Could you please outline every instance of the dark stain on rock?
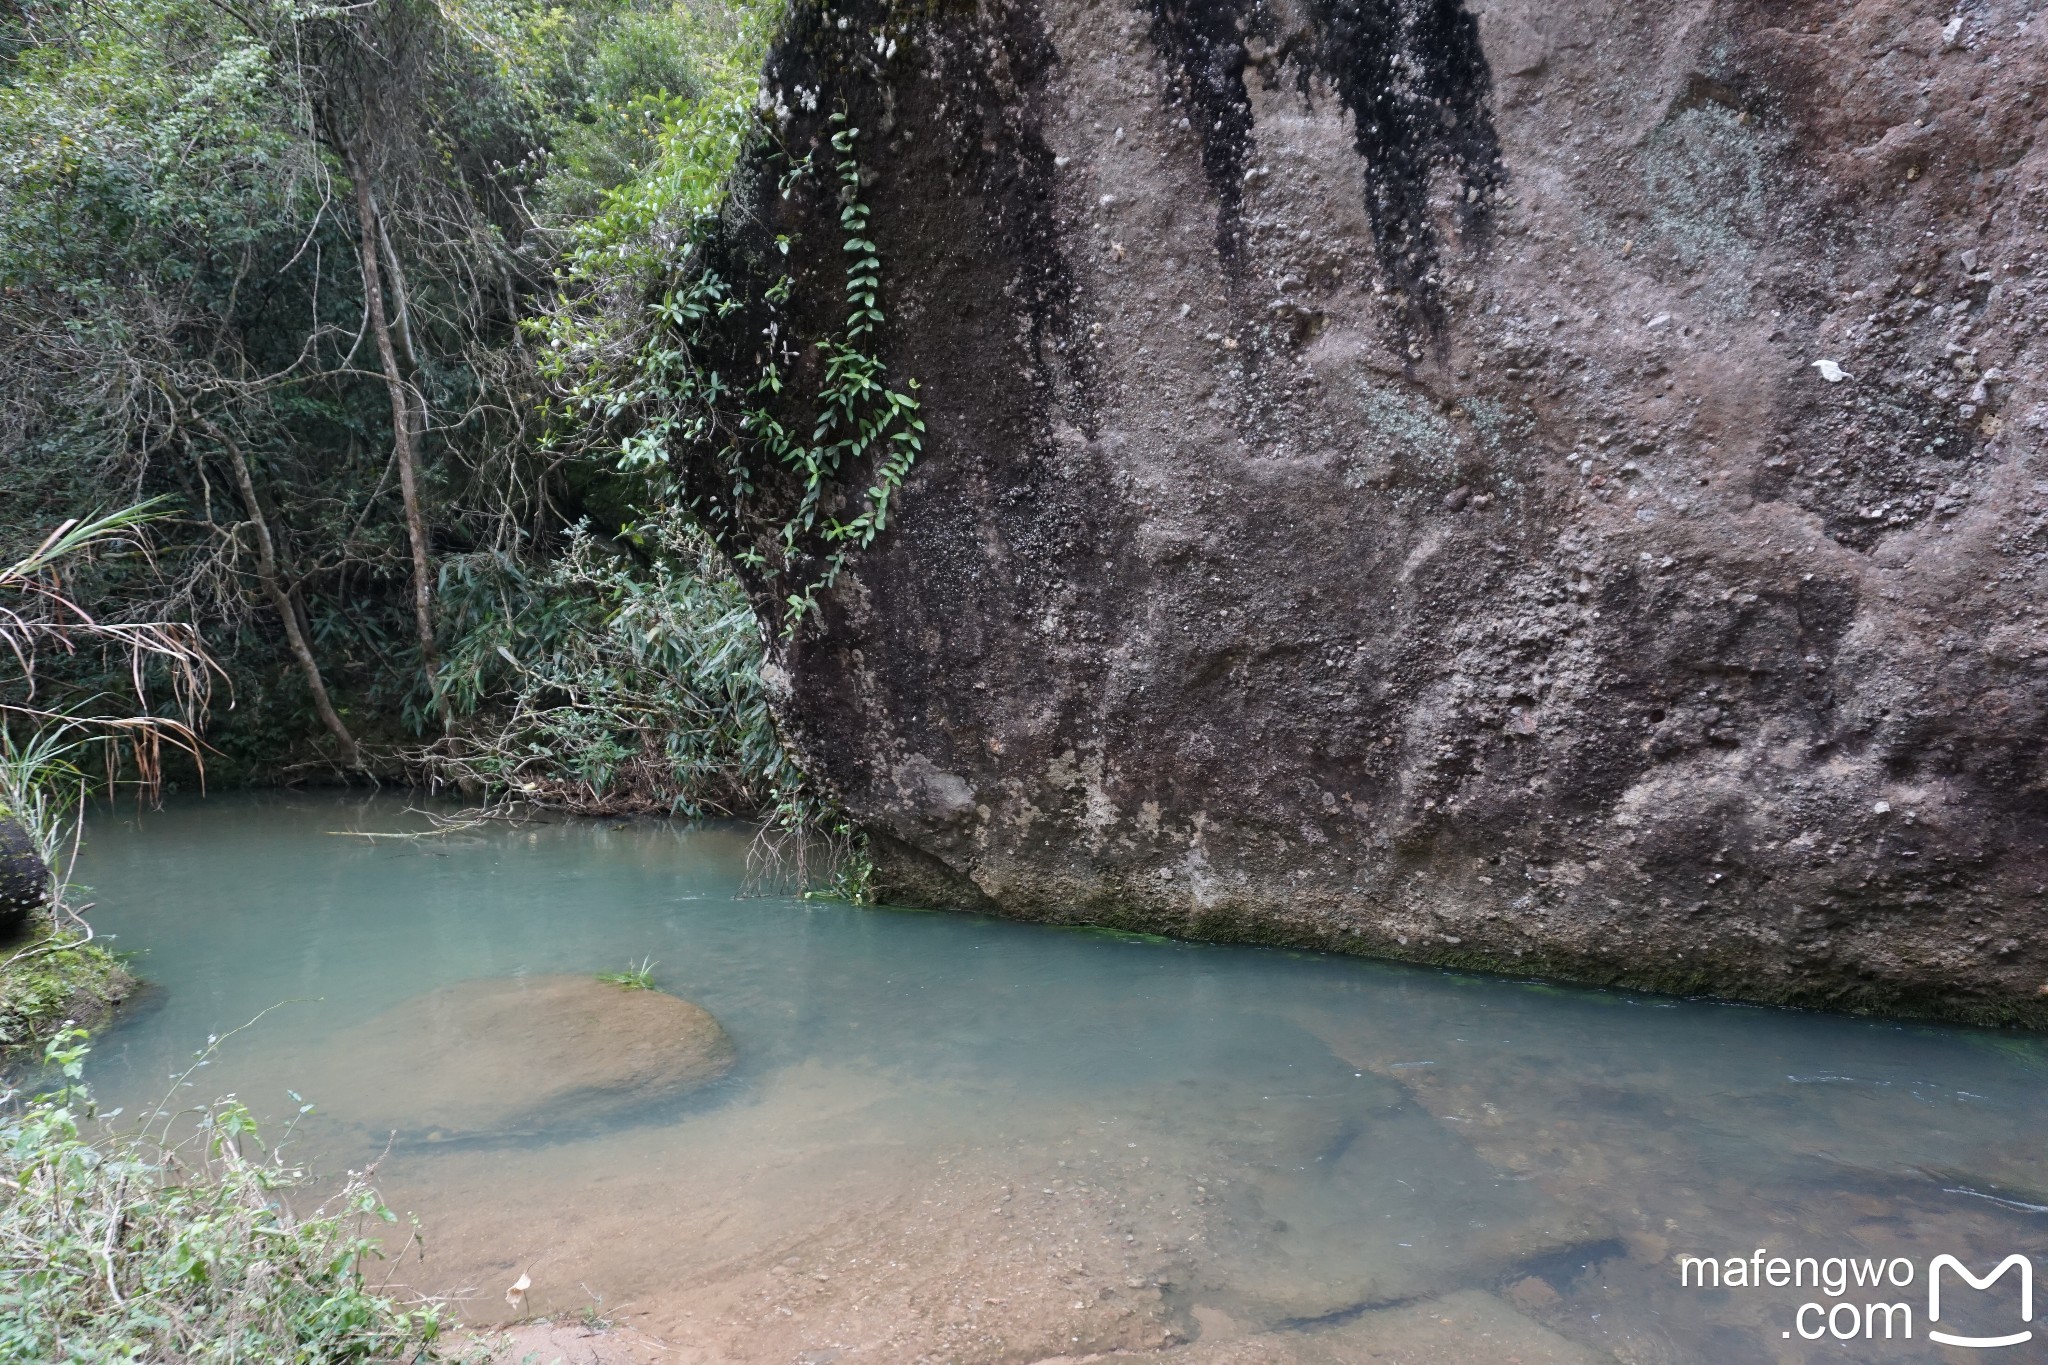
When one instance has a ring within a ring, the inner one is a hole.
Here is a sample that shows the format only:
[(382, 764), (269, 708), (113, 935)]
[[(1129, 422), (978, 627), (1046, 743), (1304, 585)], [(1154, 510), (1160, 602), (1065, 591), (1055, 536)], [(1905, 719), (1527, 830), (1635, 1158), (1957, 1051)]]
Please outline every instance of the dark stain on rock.
[[(1317, 78), (1328, 83), (1354, 118), (1354, 144), (1364, 163), (1365, 201), (1385, 282), (1400, 295), (1403, 322), (1435, 331), (1443, 324), (1441, 246), (1432, 193), (1448, 188), (1457, 233), (1470, 242), (1483, 241), (1494, 196), (1506, 178), (1490, 110), (1491, 74), (1479, 42), (1477, 23), (1460, 0), (1312, 0), (1309, 34), (1290, 35), (1266, 56), (1268, 73), (1289, 62), (1305, 96)], [(1240, 262), (1244, 235), (1243, 195), (1254, 144), (1253, 113), (1245, 79), (1251, 41), (1269, 48), (1276, 20), (1261, 0), (1152, 0), (1151, 39), (1167, 65), (1169, 88), (1199, 142), (1204, 175), (1217, 202), (1216, 250), (1228, 268)]]
[(1252, 139), (1252, 109), (1244, 77), (1248, 60), (1244, 38), (1256, 28), (1270, 27), (1257, 0), (1248, 5), (1238, 0), (1153, 0), (1151, 38), (1169, 67), (1169, 82), (1199, 143), (1205, 177), (1218, 203), (1215, 242), (1218, 255), (1229, 266), (1241, 259), (1243, 186)]
[(1460, 0), (1315, 0), (1310, 9), (1318, 34), (1318, 65), (1353, 115), (1355, 147), (1365, 162), (1366, 204), (1387, 284), (1401, 293), (1406, 318), (1435, 330), (1443, 324), (1441, 250), (1431, 201), (1437, 175), (1450, 174), (1454, 217), (1460, 236), (1483, 241), (1494, 196), (1506, 178), (1490, 110), (1491, 74), (1479, 42), (1477, 22)]
[[(883, 0), (853, 0), (828, 12), (804, 5), (793, 9), (765, 67), (764, 87), (782, 114), (744, 160), (724, 223), (704, 246), (699, 264), (727, 281), (735, 307), (713, 324), (701, 345), (732, 373), (750, 374), (768, 332), (803, 343), (786, 347), (784, 391), (769, 407), (791, 428), (807, 431), (815, 417), (807, 404), (824, 382), (825, 355), (807, 341), (834, 334), (844, 321), (841, 209), (845, 201), (832, 144), (835, 112), (856, 132), (855, 153), (883, 264), (883, 306), (890, 315), (876, 335), (894, 384), (950, 377), (903, 333), (907, 280), (948, 278), (960, 287), (945, 328), (972, 349), (1016, 345), (1025, 383), (1003, 385), (1001, 431), (1014, 444), (1051, 459), (1053, 425), (1060, 417), (1087, 436), (1096, 430), (1096, 359), (1079, 322), (1087, 302), (1061, 242), (1054, 156), (1043, 134), (1041, 107), (1059, 59), (1036, 4), (1019, 4), (977, 14), (954, 28), (909, 22)], [(770, 458), (756, 458), (739, 481), (719, 465), (714, 441), (670, 452), (684, 486), (703, 493), (691, 504), (754, 594), (781, 600), (824, 567), (829, 549), (813, 535), (798, 537), (789, 581), (750, 566), (804, 497), (802, 481)], [(832, 514), (872, 479), (870, 468), (840, 469), (824, 504)], [(796, 283), (789, 303), (771, 309), (765, 291), (787, 269)], [(721, 431), (730, 436), (740, 414), (720, 412)], [(940, 324), (927, 313), (917, 325), (928, 337)], [(790, 174), (808, 157), (809, 174)]]
[(1015, 272), (1008, 286), (1029, 319), (1030, 361), (1071, 422), (1091, 436), (1096, 432), (1096, 355), (1075, 330), (1085, 301), (1060, 241), (1055, 154), (1044, 138), (1040, 105), (1059, 58), (1036, 4), (1008, 5), (980, 22), (977, 42), (936, 45), (927, 55), (933, 66), (930, 87), (942, 95), (935, 121), (945, 128), (954, 174), (976, 186), (989, 227)]

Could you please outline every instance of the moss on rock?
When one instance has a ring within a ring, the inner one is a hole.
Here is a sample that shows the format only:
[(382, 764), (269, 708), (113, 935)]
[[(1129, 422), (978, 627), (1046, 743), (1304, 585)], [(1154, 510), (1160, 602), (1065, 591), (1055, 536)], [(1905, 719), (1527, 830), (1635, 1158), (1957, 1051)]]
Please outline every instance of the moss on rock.
[(0, 1064), (11, 1062), (26, 1054), (39, 1054), (43, 1044), (69, 1021), (93, 1030), (105, 1022), (117, 1005), (131, 993), (137, 983), (112, 953), (95, 943), (51, 932), (37, 937), (0, 962)]

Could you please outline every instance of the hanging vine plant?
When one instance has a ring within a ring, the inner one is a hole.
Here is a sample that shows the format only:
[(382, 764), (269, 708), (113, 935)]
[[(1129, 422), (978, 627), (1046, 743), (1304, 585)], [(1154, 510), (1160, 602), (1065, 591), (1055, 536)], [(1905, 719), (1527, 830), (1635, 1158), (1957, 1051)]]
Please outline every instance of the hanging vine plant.
[[(758, 592), (777, 603), (781, 634), (793, 637), (839, 579), (850, 556), (886, 531), (897, 493), (922, 450), (924, 427), (916, 379), (895, 380), (881, 355), (883, 262), (863, 188), (858, 129), (844, 109), (826, 116), (824, 138), (799, 157), (780, 139), (790, 111), (759, 85), (766, 33), (736, 54), (718, 96), (703, 99), (671, 129), (662, 163), (614, 195), (605, 213), (587, 227), (564, 282), (577, 292), (542, 325), (568, 429), (609, 433), (617, 470), (640, 481), (651, 500), (684, 507), (718, 539)], [(767, 236), (744, 212), (752, 186), (735, 184), (743, 176), (770, 178), (781, 201), (816, 193), (838, 203), (839, 297), (818, 297), (820, 271), (797, 271), (790, 235)], [(886, 59), (896, 44), (884, 37), (875, 47)], [(837, 37), (842, 20), (818, 26)]]
[[(839, 216), (845, 255), (845, 321), (837, 332), (818, 341), (824, 381), (800, 408), (810, 408), (809, 430), (776, 414), (786, 391), (786, 369), (776, 347), (795, 278), (786, 271), (763, 296), (771, 314), (769, 344), (749, 387), (737, 434), (722, 450), (725, 465), (743, 480), (750, 447), (802, 478), (802, 492), (795, 511), (783, 523), (775, 542), (781, 565), (769, 566), (759, 551), (747, 551), (752, 568), (776, 567), (792, 585), (784, 598), (784, 631), (793, 632), (837, 579), (850, 551), (867, 547), (886, 528), (892, 499), (921, 452), (924, 429), (914, 377), (899, 389), (890, 383), (887, 365), (874, 351), (885, 315), (880, 303), (882, 261), (870, 227), (870, 208), (860, 197), (861, 173), (855, 150), (858, 133), (843, 112), (833, 114), (831, 144), (844, 205)], [(852, 515), (843, 518), (827, 513), (826, 501), (841, 474), (873, 466), (873, 479)], [(790, 179), (813, 174), (809, 159), (791, 168)], [(797, 569), (808, 558), (823, 561), (808, 575)], [(807, 551), (806, 541), (816, 541), (823, 554)]]

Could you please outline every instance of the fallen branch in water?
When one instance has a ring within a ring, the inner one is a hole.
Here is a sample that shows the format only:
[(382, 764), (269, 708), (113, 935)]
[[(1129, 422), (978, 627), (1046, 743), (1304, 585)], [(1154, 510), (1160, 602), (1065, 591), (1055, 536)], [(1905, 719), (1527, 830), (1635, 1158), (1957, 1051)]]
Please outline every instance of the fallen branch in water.
[(532, 818), (532, 814), (522, 814), (522, 803), (505, 800), (487, 806), (468, 808), (448, 816), (408, 807), (404, 814), (417, 814), (434, 823), (437, 828), (408, 832), (329, 830), (323, 832), (330, 836), (372, 839), (413, 840), (440, 837), (473, 829), (494, 823), (523, 823)]

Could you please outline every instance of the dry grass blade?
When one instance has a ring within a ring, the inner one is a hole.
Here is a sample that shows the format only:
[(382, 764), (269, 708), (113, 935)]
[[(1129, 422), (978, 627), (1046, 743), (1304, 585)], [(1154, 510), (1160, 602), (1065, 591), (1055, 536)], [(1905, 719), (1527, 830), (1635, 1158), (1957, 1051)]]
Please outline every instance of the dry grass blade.
[(0, 639), (16, 660), (29, 695), (33, 696), (37, 647), (51, 645), (73, 653), (85, 641), (97, 641), (127, 652), (131, 680), (138, 700), (147, 700), (146, 669), (154, 663), (166, 669), (177, 705), (188, 732), (204, 714), (214, 678), (225, 676), (190, 623), (162, 621), (124, 622), (99, 620), (62, 590), (62, 569), (72, 560), (115, 542), (147, 551), (146, 525), (168, 514), (160, 499), (88, 518), (68, 520), (49, 534), (30, 554), (0, 569)]
[(39, 727), (56, 726), (60, 734), (89, 730), (107, 742), (110, 777), (125, 752), (143, 788), (153, 791), (160, 785), (162, 747), (166, 742), (188, 753), (204, 770), (198, 730), (209, 704), (213, 680), (226, 676), (190, 623), (170, 621), (106, 621), (98, 619), (64, 590), (63, 571), (80, 557), (114, 544), (148, 553), (147, 525), (168, 513), (159, 499), (88, 518), (68, 520), (47, 535), (31, 553), (0, 568), (0, 641), (18, 665), (23, 697), (34, 700), (38, 651), (52, 647), (70, 654), (91, 643), (125, 654), (134, 701), (148, 707), (150, 669), (159, 667), (167, 678), (177, 716), (80, 714), (77, 710), (51, 711), (20, 703), (0, 703), (0, 722), (18, 716)]

